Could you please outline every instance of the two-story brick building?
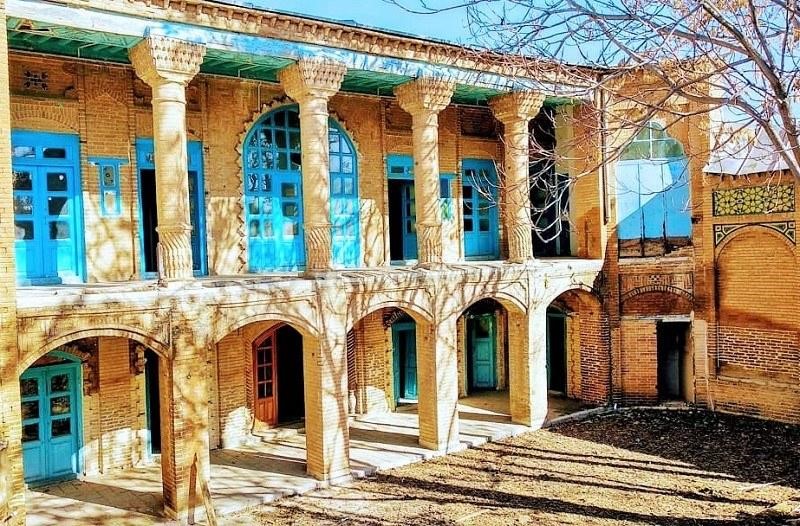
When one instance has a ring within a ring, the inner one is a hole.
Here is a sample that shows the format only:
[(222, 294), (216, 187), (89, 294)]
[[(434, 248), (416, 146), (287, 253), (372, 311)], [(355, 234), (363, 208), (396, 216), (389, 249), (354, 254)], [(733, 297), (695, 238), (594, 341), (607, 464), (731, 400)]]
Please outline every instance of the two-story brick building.
[[(446, 451), (458, 441), (458, 397), (479, 390), (508, 389), (511, 420), (537, 428), (547, 412), (547, 325), (562, 334), (553, 354), (552, 383), (571, 396), (601, 405), (609, 399), (610, 360), (607, 333), (597, 289), (605, 240), (598, 173), (580, 179), (572, 190), (571, 214), (579, 232), (568, 244), (576, 259), (534, 260), (528, 186), (530, 122), (544, 107), (558, 128), (563, 112), (578, 113), (587, 102), (551, 79), (528, 79), (529, 86), (447, 44), (201, 0), (181, 3), (10, 1), (4, 7), (8, 30), (0, 44), (2, 130), (0, 208), (2, 279), (2, 503), (12, 522), (24, 519), (24, 487), (77, 476), (96, 475), (144, 463), (159, 452), (165, 511), (171, 516), (186, 516), (192, 465), (208, 478), (208, 450), (245, 444), (257, 430), (304, 418), (307, 472), (324, 481), (349, 475), (348, 414), (392, 411), (401, 399), (418, 399), (420, 445)], [(587, 137), (574, 162), (590, 165), (598, 157), (589, 128), (570, 127), (569, 134)]]

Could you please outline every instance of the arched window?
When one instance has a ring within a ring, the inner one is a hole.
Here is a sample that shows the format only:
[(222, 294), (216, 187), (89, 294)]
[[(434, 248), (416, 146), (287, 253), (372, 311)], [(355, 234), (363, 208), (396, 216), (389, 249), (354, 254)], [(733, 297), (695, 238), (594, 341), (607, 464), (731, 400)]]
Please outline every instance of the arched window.
[(329, 144), (330, 190), (331, 200), (330, 209), (332, 228), (333, 264), (344, 267), (354, 267), (359, 265), (359, 214), (357, 160), (353, 145), (347, 135), (335, 120), (329, 119)]
[(655, 122), (650, 122), (637, 133), (633, 140), (621, 153), (616, 172), (617, 191), (618, 237), (620, 241), (620, 256), (639, 256), (663, 254), (674, 248), (688, 244), (691, 233), (691, 220), (688, 165), (682, 144), (668, 135), (664, 127)]
[[(246, 220), (249, 252), (248, 265), (251, 272), (278, 270), (299, 270), (305, 267), (305, 249), (303, 233), (303, 206), (302, 195), (300, 122), (297, 106), (291, 106), (278, 109), (262, 117), (251, 129), (245, 139), (243, 156)], [(358, 182), (355, 152), (352, 144), (336, 122), (331, 119), (329, 129), (331, 188), (331, 214), (334, 263), (341, 266), (357, 266), (359, 257), (358, 200)]]

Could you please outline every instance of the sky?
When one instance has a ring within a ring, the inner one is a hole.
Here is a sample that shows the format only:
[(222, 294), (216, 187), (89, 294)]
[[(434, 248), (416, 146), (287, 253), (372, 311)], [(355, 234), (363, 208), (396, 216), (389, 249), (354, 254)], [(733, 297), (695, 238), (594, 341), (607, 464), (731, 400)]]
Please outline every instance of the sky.
[[(469, 38), (469, 33), (466, 27), (466, 18), (463, 11), (452, 11), (427, 15), (411, 13), (397, 6), (382, 0), (227, 0), (240, 4), (250, 4), (255, 7), (296, 13), (313, 17), (319, 17), (342, 21), (354, 21), (359, 24), (396, 32), (408, 33), (413, 35), (464, 44)], [(415, 6), (415, 0), (404, 0), (409, 7)]]

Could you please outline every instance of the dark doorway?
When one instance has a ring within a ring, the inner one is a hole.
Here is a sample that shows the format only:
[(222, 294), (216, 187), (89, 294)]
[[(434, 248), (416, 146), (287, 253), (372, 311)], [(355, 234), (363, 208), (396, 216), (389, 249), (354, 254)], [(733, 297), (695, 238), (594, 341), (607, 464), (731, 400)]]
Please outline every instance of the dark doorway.
[(662, 322), (657, 322), (657, 384), (659, 400), (663, 401), (678, 400), (684, 400), (688, 385), (684, 373), (689, 365), (687, 357), (687, 336), (690, 326), (689, 322)]
[(417, 259), (416, 227), (415, 222), (415, 204), (414, 183), (410, 180), (389, 180), (389, 223), (390, 245), (390, 261), (402, 261)]
[(145, 378), (146, 400), (146, 414), (147, 426), (149, 437), (149, 453), (153, 455), (161, 453), (161, 431), (159, 377), (159, 358), (157, 354), (148, 348), (145, 352)]
[(303, 341), (300, 333), (288, 325), (284, 325), (277, 329), (275, 335), (276, 339), (277, 387), (277, 423), (282, 424), (298, 421), (305, 417), (304, 403), (303, 352)]
[(156, 273), (158, 269), (157, 266), (157, 246), (159, 239), (158, 234), (156, 229), (158, 225), (157, 212), (157, 203), (155, 170), (151, 169), (141, 169), (139, 178), (141, 206), (141, 220), (143, 253), (142, 256), (144, 264), (144, 272), (149, 273)]
[(567, 388), (567, 326), (566, 328), (567, 317), (565, 313), (557, 309), (547, 309), (547, 358), (548, 390), (566, 394)]

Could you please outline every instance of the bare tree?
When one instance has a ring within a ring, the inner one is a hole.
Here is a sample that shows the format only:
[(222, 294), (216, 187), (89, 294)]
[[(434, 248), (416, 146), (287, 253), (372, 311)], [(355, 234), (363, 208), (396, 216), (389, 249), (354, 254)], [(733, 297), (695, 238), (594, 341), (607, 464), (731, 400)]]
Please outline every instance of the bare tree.
[[(593, 119), (582, 113), (583, 126), (593, 122), (602, 153), (599, 165), (584, 164), (586, 173), (602, 169), (600, 165), (625, 158), (636, 138), (646, 134), (652, 120), (658, 117), (667, 133), (682, 122), (704, 123), (704, 144), (691, 144), (685, 153), (709, 171), (723, 173), (787, 172), (800, 179), (800, 132), (792, 110), (798, 84), (800, 17), (796, 0), (459, 0), (386, 0), (418, 13), (460, 10), (466, 17), (471, 37), (466, 42), (473, 59), (496, 65), (496, 70), (510, 71), (520, 79), (546, 79), (572, 86), (574, 98), (592, 101)], [(558, 155), (543, 149), (535, 153), (558, 163)], [(560, 156), (571, 148), (559, 148)], [(533, 174), (532, 184), (541, 184)]]

